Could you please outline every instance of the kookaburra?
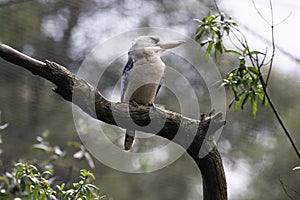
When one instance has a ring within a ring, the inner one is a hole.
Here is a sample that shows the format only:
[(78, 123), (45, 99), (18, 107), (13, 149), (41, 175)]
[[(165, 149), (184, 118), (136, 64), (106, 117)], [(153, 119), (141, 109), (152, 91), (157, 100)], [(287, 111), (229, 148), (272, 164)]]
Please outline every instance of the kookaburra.
[[(121, 102), (133, 103), (133, 105), (153, 105), (156, 95), (160, 87), (161, 82), (163, 78), (165, 69), (165, 65), (161, 59), (160, 56), (163, 51), (176, 47), (183, 43), (185, 41), (162, 42), (158, 36), (140, 36), (134, 40), (133, 44), (128, 53), (128, 61), (123, 71), (121, 82)], [(126, 130), (125, 140), (124, 145), (124, 150), (129, 150), (134, 142), (135, 132), (134, 130)]]

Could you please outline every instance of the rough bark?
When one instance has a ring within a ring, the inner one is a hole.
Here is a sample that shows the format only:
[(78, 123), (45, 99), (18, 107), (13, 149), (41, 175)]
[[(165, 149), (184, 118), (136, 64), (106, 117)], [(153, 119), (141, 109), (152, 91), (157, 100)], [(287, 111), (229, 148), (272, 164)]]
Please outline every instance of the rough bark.
[[(210, 133), (213, 133), (226, 123), (220, 119), (222, 118), (221, 113), (210, 115), (200, 120), (191, 119), (174, 112), (158, 108), (154, 109), (147, 106), (134, 107), (125, 103), (114, 103), (103, 97), (98, 90), (87, 82), (81, 79), (61, 65), (48, 61), (43, 62), (27, 56), (8, 46), (0, 43), (0, 56), (5, 60), (28, 70), (34, 74), (43, 77), (56, 85), (54, 91), (67, 100), (78, 106), (92, 117), (109, 124), (119, 126), (128, 129), (132, 129), (127, 121), (131, 118), (139, 126), (135, 126), (134, 129), (143, 131), (151, 134), (153, 130), (144, 126), (150, 123), (150, 119), (149, 114), (151, 109), (151, 121), (160, 124), (163, 120), (162, 128), (156, 135), (166, 138), (184, 147), (196, 163), (202, 174), (203, 182), (203, 199), (208, 200), (227, 200), (227, 191), (225, 175), (221, 158), (216, 146), (203, 158), (199, 158), (199, 151), (203, 143), (210, 126)], [(182, 130), (180, 140), (175, 138), (179, 127)], [(193, 141), (188, 147), (186, 141)], [(130, 108), (130, 115), (128, 112), (128, 105)], [(76, 98), (72, 97), (76, 92)], [(115, 119), (119, 119), (117, 124)], [(197, 134), (190, 134), (193, 132)]]

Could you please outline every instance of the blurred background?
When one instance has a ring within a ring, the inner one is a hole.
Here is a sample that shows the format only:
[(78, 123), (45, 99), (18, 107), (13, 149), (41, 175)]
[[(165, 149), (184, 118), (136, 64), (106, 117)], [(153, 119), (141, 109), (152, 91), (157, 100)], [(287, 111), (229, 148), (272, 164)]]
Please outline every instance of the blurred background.
[[(87, 54), (98, 44), (120, 33), (143, 27), (159, 27), (172, 29), (193, 38), (197, 24), (192, 20), (207, 15), (210, 9), (214, 9), (213, 1), (205, 0), (200, 1), (192, 0), (181, 1), (177, 0), (144, 1), (132, 0), (91, 0), (87, 1), (55, 0), (0, 0), (0, 42), (10, 45), (28, 55), (41, 60), (49, 59), (67, 66), (70, 71), (76, 72)], [(300, 173), (291, 170), (300, 164), (289, 142), (274, 117), (270, 109), (261, 107), (255, 119), (251, 115), (250, 109), (246, 107), (243, 111), (234, 112), (228, 109), (226, 116), (227, 123), (218, 142), (219, 149), (223, 158), (228, 183), (229, 199), (289, 199), (284, 190), (295, 199), (299, 198)], [(46, 130), (50, 132), (49, 141), (66, 149), (71, 148), (65, 144), (69, 141), (80, 141), (74, 125), (71, 104), (51, 91), (53, 85), (21, 68), (12, 65), (0, 59), (0, 109), (2, 113), (2, 122), (9, 122), (8, 128), (2, 131), (1, 158), (1, 170), (7, 170), (12, 163), (22, 158), (35, 158), (39, 156), (31, 148), (38, 136)], [(141, 174), (132, 174), (115, 171), (94, 159), (96, 167), (92, 170), (96, 177), (96, 184), (110, 199), (117, 200), (138, 199), (142, 200), (163, 199), (184, 199), (189, 200), (198, 199), (202, 193), (201, 176), (199, 170), (188, 155), (184, 154), (181, 158), (166, 168), (154, 172)], [(300, 67), (299, 28), (295, 26), (299, 20), (300, 3), (292, 0), (281, 1), (274, 0), (273, 4), (276, 22), (284, 21), (275, 27), (277, 49), (274, 68), (269, 85), (270, 94), (288, 128), (293, 135), (296, 143), (300, 147), (300, 103)], [(252, 47), (264, 51), (266, 46), (270, 46), (270, 30), (267, 25), (258, 15), (251, 0), (238, 1), (232, 0), (219, 3), (219, 8), (236, 19)], [(121, 66), (105, 73), (106, 80), (101, 82), (101, 92), (106, 95), (121, 75), (124, 60), (120, 59), (115, 66)], [(208, 92), (200, 77), (192, 81), (193, 87), (199, 91), (198, 98), (200, 105), (209, 103)], [(169, 90), (162, 90), (158, 101), (174, 111), (178, 108), (177, 103)], [(234, 63), (234, 57), (223, 57), (217, 63), (223, 76)], [(74, 176), (82, 168), (91, 168), (86, 162), (70, 159), (61, 165), (73, 166)], [(269, 1), (256, 1), (256, 6), (268, 20), (270, 15)], [(67, 171), (58, 168), (58, 172), (63, 179)], [(228, 91), (227, 97), (229, 103), (233, 95)], [(159, 143), (162, 139), (154, 138)]]

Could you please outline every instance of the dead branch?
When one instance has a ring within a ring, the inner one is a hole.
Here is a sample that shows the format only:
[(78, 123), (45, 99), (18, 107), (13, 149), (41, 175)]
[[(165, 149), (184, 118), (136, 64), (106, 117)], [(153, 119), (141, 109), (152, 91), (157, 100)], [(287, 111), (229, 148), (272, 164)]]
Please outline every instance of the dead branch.
[[(161, 119), (165, 119), (164, 123), (161, 130), (156, 135), (163, 137), (176, 143), (187, 149), (187, 151), (195, 161), (201, 171), (203, 178), (203, 198), (206, 200), (223, 200), (227, 199), (227, 192), (226, 181), (223, 167), (221, 157), (216, 147), (213, 148), (212, 151), (203, 158), (199, 158), (199, 151), (207, 134), (209, 126), (212, 134), (226, 123), (221, 120), (222, 116), (220, 113), (206, 117), (202, 120), (196, 120), (185, 117), (180, 114), (159, 108), (155, 109), (151, 107), (145, 106), (134, 107), (125, 103), (114, 103), (102, 96), (98, 89), (82, 79), (81, 79), (61, 65), (48, 61), (43, 62), (30, 57), (4, 44), (0, 44), (0, 57), (7, 61), (25, 69), (48, 80), (56, 85), (54, 91), (67, 100), (78, 106), (92, 117), (109, 124), (119, 126), (128, 129), (132, 128), (127, 123), (130, 118), (138, 125), (133, 128), (150, 134), (154, 131), (149, 128), (142, 128), (146, 125), (150, 123), (150, 119), (149, 114), (151, 109), (151, 121), (157, 123), (161, 123)], [(179, 128), (180, 127), (183, 140), (174, 140)], [(186, 147), (186, 140), (191, 140), (192, 144)], [(128, 112), (128, 105), (130, 108), (130, 115)], [(76, 98), (72, 97), (76, 92)], [(114, 120), (118, 118), (118, 123)], [(193, 132), (197, 134), (190, 134)]]

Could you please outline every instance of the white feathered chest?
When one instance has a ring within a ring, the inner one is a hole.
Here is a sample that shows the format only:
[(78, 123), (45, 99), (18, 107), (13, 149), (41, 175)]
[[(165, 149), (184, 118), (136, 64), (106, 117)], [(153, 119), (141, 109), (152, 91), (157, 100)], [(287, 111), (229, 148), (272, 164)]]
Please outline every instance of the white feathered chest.
[(158, 88), (164, 75), (165, 65), (158, 56), (153, 56), (149, 57), (146, 57), (138, 60), (133, 63), (133, 67), (131, 69), (127, 74), (127, 84), (126, 88), (124, 92), (123, 101), (125, 102), (134, 101), (140, 104), (146, 105), (153, 104), (154, 102), (157, 91)]

